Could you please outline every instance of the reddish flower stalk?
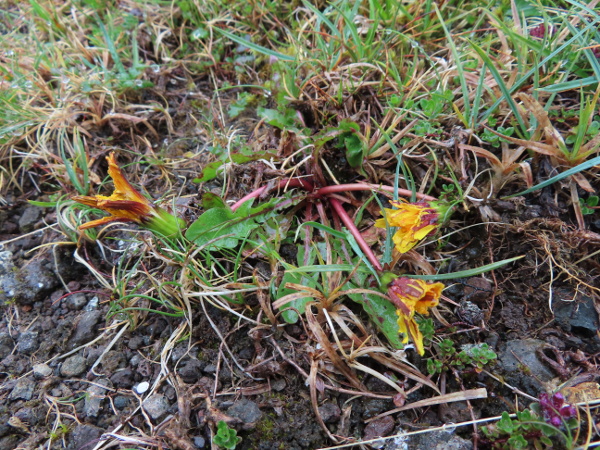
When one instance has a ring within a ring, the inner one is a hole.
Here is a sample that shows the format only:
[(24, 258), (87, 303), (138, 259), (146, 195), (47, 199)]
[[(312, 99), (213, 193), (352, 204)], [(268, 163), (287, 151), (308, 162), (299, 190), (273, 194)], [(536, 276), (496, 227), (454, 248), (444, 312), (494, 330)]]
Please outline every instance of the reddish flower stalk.
[[(317, 190), (317, 194), (320, 196), (333, 193), (353, 191), (361, 191), (368, 190), (394, 192), (395, 188), (391, 186), (366, 183), (354, 183), (350, 184), (333, 185), (324, 187)], [(432, 201), (436, 201), (436, 198), (425, 194), (416, 193), (416, 197), (420, 200)], [(405, 197), (410, 197), (413, 193), (412, 191), (405, 189), (398, 188), (398, 195)]]
[(329, 201), (333, 208), (344, 224), (352, 234), (356, 240), (359, 246), (363, 251), (370, 262), (377, 271), (382, 272), (383, 268), (367, 243), (366, 243), (361, 234), (348, 214), (343, 207), (338, 199), (330, 197)]
[[(371, 190), (378, 191), (395, 192), (395, 188), (391, 186), (366, 183), (356, 183), (326, 186), (315, 190), (312, 182), (305, 178), (290, 178), (279, 182), (277, 186), (278, 189), (299, 187), (309, 192), (314, 190), (313, 196), (319, 198), (329, 194), (342, 192)], [(231, 208), (234, 212), (238, 208), (245, 202), (253, 198), (257, 198), (267, 190), (268, 186), (264, 186), (243, 197), (232, 205)], [(415, 193), (416, 197), (420, 200), (431, 201), (436, 201), (436, 198), (422, 193)], [(410, 197), (413, 193), (412, 191), (398, 188), (398, 195), (405, 197)]]
[[(282, 180), (279, 182), (277, 187), (278, 189), (299, 187), (311, 192), (314, 188), (312, 183), (306, 179), (298, 178), (289, 178), (291, 179)], [(240, 199), (231, 206), (232, 211), (234, 211), (247, 201), (251, 199), (256, 198), (263, 194), (268, 188), (268, 186), (264, 186), (248, 194)]]

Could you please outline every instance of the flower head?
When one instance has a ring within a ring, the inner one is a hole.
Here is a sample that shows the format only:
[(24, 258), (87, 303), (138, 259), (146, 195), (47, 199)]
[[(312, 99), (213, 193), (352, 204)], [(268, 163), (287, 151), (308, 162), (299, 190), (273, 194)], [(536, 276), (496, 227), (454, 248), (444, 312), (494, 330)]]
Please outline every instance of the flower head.
[(77, 196), (71, 197), (77, 202), (108, 212), (110, 216), (88, 222), (79, 226), (79, 229), (88, 229), (117, 221), (126, 222), (134, 222), (154, 232), (167, 236), (172, 236), (178, 234), (180, 229), (185, 225), (184, 221), (172, 215), (163, 209), (155, 206), (126, 180), (121, 170), (116, 163), (114, 151), (106, 158), (109, 165), (108, 172), (114, 183), (115, 187), (114, 192), (109, 197), (100, 195), (92, 196)]
[(415, 312), (425, 315), (429, 315), (429, 309), (438, 305), (444, 285), (438, 282), (434, 283), (429, 283), (422, 280), (401, 277), (395, 279), (389, 283), (387, 291), (390, 299), (397, 308), (398, 322), (399, 332), (404, 334), (403, 343), (407, 343), (410, 337), (414, 343), (417, 350), (420, 355), (424, 354), (423, 336), (414, 317)]
[(561, 393), (556, 393), (552, 395), (545, 393), (541, 393), (539, 399), (539, 405), (546, 422), (556, 427), (560, 427), (564, 420), (577, 416), (576, 408), (566, 403), (564, 397)]
[(390, 202), (395, 209), (384, 208), (384, 218), (379, 219), (375, 222), (375, 226), (379, 228), (385, 228), (389, 226), (398, 228), (393, 237), (393, 241), (397, 250), (401, 253), (405, 253), (412, 249), (417, 243), (436, 229), (440, 213), (437, 206), (425, 201), (421, 201), (416, 203), (410, 203), (403, 201), (392, 201)]

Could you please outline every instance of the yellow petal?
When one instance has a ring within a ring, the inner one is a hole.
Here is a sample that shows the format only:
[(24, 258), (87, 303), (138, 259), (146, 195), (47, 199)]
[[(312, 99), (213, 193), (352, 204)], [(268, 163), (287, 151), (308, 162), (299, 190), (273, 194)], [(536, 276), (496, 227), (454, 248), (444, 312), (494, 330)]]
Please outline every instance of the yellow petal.
[(107, 160), (109, 165), (108, 172), (114, 183), (115, 189), (113, 194), (108, 198), (112, 200), (127, 200), (136, 201), (144, 204), (151, 205), (148, 199), (138, 192), (125, 178), (121, 170), (116, 163), (114, 151), (107, 158)]
[(403, 313), (399, 310), (397, 311), (398, 317), (397, 323), (399, 328), (399, 333), (403, 334), (402, 341), (403, 345), (404, 344), (408, 343), (409, 339), (409, 335), (408, 330), (406, 324), (406, 319)]
[(423, 336), (415, 320), (408, 321), (409, 330), (411, 337), (416, 349), (421, 357), (424, 353)]
[(103, 218), (91, 221), (83, 224), (78, 227), (79, 230), (83, 230), (100, 226), (110, 223), (118, 221), (123, 221), (124, 219), (118, 217), (112, 216), (108, 216)]
[(436, 225), (429, 225), (427, 226), (422, 228), (414, 233), (414, 237), (416, 240), (420, 240), (424, 238), (436, 228)]

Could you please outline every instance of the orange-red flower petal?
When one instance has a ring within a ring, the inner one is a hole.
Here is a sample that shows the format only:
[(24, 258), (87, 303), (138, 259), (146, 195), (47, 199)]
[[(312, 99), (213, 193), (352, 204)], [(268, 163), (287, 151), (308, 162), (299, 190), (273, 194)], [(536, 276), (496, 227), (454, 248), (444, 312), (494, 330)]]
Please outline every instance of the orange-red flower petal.
[(184, 221), (170, 214), (161, 208), (155, 206), (129, 183), (116, 163), (114, 151), (107, 158), (109, 166), (108, 172), (114, 183), (115, 188), (111, 196), (73, 196), (74, 201), (108, 212), (111, 216), (85, 223), (78, 228), (87, 229), (117, 221), (137, 223), (151, 230), (167, 236), (175, 235), (185, 225)]

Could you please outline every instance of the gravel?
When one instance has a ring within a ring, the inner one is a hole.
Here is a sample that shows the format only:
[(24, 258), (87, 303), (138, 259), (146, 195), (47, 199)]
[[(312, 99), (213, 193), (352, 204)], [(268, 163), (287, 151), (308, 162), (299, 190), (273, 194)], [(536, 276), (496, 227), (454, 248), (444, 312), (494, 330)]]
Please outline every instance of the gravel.
[(80, 375), (86, 371), (87, 367), (86, 359), (79, 355), (73, 355), (65, 360), (62, 365), (60, 371), (61, 375), (68, 378), (75, 377)]

